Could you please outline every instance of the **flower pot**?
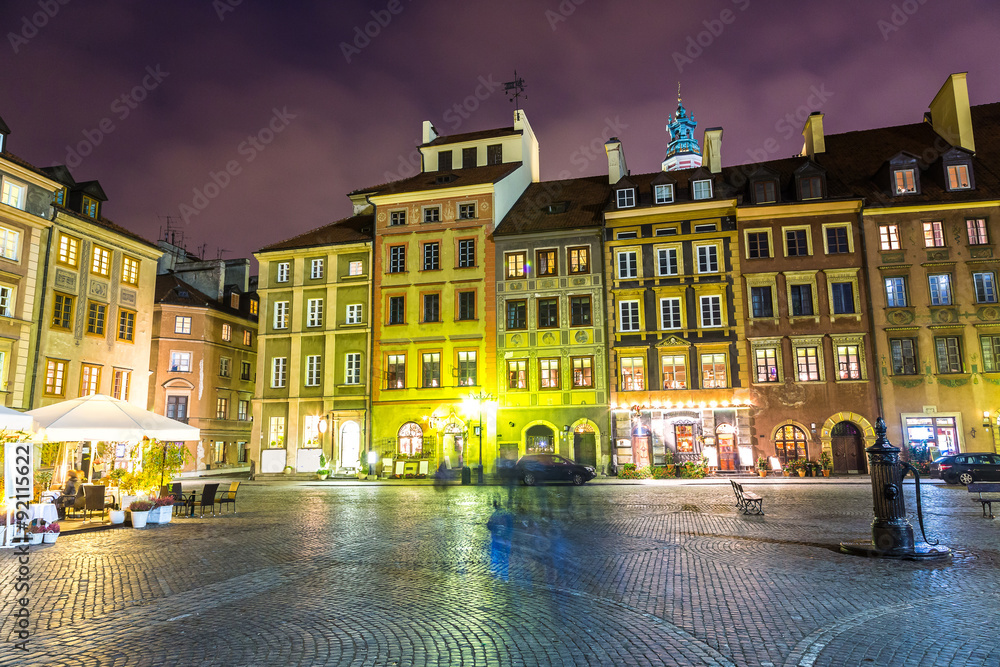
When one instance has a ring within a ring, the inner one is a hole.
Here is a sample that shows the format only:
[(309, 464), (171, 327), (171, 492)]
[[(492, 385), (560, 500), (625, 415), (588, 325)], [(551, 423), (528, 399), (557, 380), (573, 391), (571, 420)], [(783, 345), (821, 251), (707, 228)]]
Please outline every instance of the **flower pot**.
[(327, 479), (328, 475), (329, 474), (323, 473), (317, 473), (316, 472), (315, 477), (317, 481), (322, 481)]
[(113, 525), (119, 525), (125, 523), (125, 510), (117, 510), (113, 509), (109, 511), (110, 523)]
[(806, 471), (804, 470), (800, 470), (799, 469), (798, 474), (801, 477), (805, 477), (806, 475)]
[(54, 544), (59, 536), (59, 533), (52, 533), (48, 532), (43, 534), (43, 542), (47, 544)]
[(171, 522), (173, 506), (159, 506), (161, 507), (156, 507), (149, 511), (148, 523), (159, 524), (165, 524)]
[(144, 528), (147, 523), (149, 511), (132, 511), (131, 514), (132, 520), (132, 524), (134, 528)]
[(29, 544), (34, 545), (41, 544), (43, 540), (43, 533), (28, 533), (29, 540)]
[(786, 469), (787, 470), (783, 470), (783, 476), (787, 476), (786, 477), (790, 476), (790, 471)]
[(829, 469), (825, 469), (822, 471), (824, 477), (829, 477), (831, 472)]
[(768, 472), (764, 470), (760, 470), (759, 472), (758, 470), (759, 475), (761, 478), (765, 478), (767, 476)]

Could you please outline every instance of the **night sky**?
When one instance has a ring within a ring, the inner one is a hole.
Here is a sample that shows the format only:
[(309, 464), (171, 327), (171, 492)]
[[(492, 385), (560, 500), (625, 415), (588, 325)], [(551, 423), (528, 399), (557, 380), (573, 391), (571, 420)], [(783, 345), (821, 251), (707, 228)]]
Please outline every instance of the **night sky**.
[(801, 122), (810, 110), (823, 111), (827, 133), (917, 122), (949, 73), (967, 71), (972, 104), (1000, 101), (1000, 73), (995, 54), (1000, 5), (993, 0), (823, 0), (618, 1), (576, 0), (266, 2), (259, 0), (146, 1), (6, 0), (0, 10), (5, 35), (0, 114), (12, 130), (7, 149), (39, 167), (67, 163), (78, 181), (99, 179), (107, 194), (106, 217), (154, 241), (171, 216), (188, 249), (211, 258), (247, 256), (258, 248), (351, 214), (346, 192), (412, 174), (422, 120), (431, 120), (443, 135), (511, 125), (513, 108), (501, 87), (516, 71), (528, 84), (522, 104), (540, 142), (542, 179), (607, 173), (602, 142), (613, 133), (623, 140), (628, 166), (635, 174), (658, 170), (668, 142), (664, 124), (675, 108), (679, 80), (685, 105), (698, 122), (697, 137), (708, 127), (723, 126), (723, 164), (748, 162), (768, 145), (767, 157), (791, 156), (802, 148)]

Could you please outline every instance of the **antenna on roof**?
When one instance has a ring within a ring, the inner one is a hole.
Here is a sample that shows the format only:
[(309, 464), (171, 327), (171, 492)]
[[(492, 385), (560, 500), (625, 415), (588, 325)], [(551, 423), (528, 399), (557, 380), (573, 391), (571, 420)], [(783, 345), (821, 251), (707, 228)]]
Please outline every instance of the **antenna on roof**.
[(184, 239), (184, 232), (182, 227), (174, 217), (169, 215), (159, 215), (158, 217), (166, 222), (160, 229), (160, 239), (169, 243), (174, 246), (183, 247)]
[(514, 80), (509, 82), (504, 82), (504, 88), (509, 100), (515, 102), (515, 111), (519, 110), (519, 101), (522, 94), (526, 101), (527, 97), (524, 93), (525, 85), (523, 78), (519, 78), (515, 68), (514, 75)]
[(217, 259), (220, 260), (223, 258), (223, 253), (232, 252), (228, 249), (227, 249), (219, 247), (218, 249), (217, 247)]

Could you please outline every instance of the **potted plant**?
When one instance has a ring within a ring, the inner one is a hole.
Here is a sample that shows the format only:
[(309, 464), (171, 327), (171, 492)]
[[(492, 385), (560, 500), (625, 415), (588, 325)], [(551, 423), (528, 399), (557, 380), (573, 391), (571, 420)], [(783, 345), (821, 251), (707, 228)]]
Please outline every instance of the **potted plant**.
[(294, 473), (294, 469), (291, 465), (286, 465), (283, 469), (283, 474), (288, 475), (290, 475)]
[(795, 460), (795, 469), (800, 477), (805, 477), (806, 475), (808, 463), (807, 459), (800, 459)]
[(766, 477), (770, 469), (769, 459), (765, 456), (759, 456), (756, 463), (756, 469), (761, 478)]
[(115, 525), (120, 525), (125, 522), (126, 514), (126, 510), (112, 507), (109, 511), (110, 524)]
[(825, 477), (829, 477), (832, 471), (832, 458), (830, 452), (825, 450), (821, 453), (820, 460), (820, 464), (822, 467), (822, 472)]
[(160, 498), (156, 498), (152, 500), (152, 508), (149, 513), (148, 518), (148, 523), (164, 524), (169, 523), (172, 518), (174, 500), (173, 496), (168, 495)]
[(51, 522), (44, 527), (43, 540), (44, 543), (51, 544), (55, 543), (60, 533), (61, 528), (58, 522)]
[(132, 524), (134, 528), (144, 528), (147, 522), (149, 513), (153, 507), (153, 502), (142, 500), (131, 501), (129, 508), (132, 519)]
[(367, 478), (367, 467), (360, 458), (357, 464), (357, 474), (359, 480)]
[(325, 455), (326, 454), (321, 453), (319, 464), (319, 467), (316, 472), (316, 479), (321, 481), (327, 479), (330, 473), (329, 466), (329, 462)]
[(42, 543), (45, 530), (44, 522), (38, 518), (29, 523), (25, 530), (26, 535), (29, 539), (29, 544), (34, 545)]

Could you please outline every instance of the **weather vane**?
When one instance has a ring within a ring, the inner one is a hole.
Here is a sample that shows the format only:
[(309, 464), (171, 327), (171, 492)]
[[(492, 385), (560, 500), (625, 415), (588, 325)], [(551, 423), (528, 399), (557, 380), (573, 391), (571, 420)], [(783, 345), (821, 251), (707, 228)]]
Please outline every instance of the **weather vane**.
[(505, 82), (504, 88), (509, 100), (515, 102), (515, 111), (519, 110), (519, 99), (523, 94), (525, 101), (527, 97), (524, 93), (525, 86), (524, 79), (518, 77), (515, 68), (514, 75), (514, 80), (509, 82)]

